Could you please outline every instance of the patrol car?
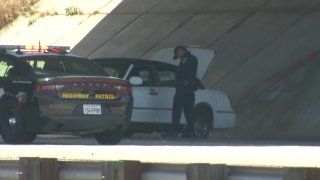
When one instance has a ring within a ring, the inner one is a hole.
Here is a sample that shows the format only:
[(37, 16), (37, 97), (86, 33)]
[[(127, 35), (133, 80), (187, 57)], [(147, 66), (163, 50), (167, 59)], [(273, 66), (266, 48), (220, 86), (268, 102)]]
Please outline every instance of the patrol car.
[(90, 60), (67, 53), (69, 47), (63, 46), (20, 46), (0, 45), (0, 132), (4, 141), (12, 144), (30, 143), (35, 139), (37, 134), (45, 134), (49, 133), (62, 134), (71, 134), (82, 135), (93, 134), (98, 142), (102, 144), (116, 144), (122, 139), (122, 133), (128, 126), (132, 111), (132, 88), (128, 82), (117, 78), (110, 78), (100, 67)]
[[(171, 125), (172, 107), (173, 99), (175, 92), (175, 79), (177, 68), (179, 61), (173, 61), (173, 47), (156, 52), (149, 60), (130, 58), (102, 58), (92, 59), (108, 73), (113, 76), (128, 80), (133, 84), (133, 96), (134, 100), (133, 113), (129, 130), (127, 131), (127, 135), (131, 135), (135, 132), (141, 132), (166, 131)], [(198, 89), (195, 94), (195, 100), (194, 113), (196, 122), (195, 125), (195, 133), (196, 137), (204, 138), (207, 137), (211, 129), (216, 128), (231, 128), (235, 126), (236, 115), (231, 106), (229, 98), (226, 94), (220, 91), (205, 89), (199, 80), (198, 85)], [(205, 73), (209, 65), (215, 56), (215, 52), (210, 49), (206, 49), (195, 47), (190, 47), (187, 49), (198, 58), (198, 67), (197, 76), (200, 80)], [(185, 117), (182, 116), (182, 129), (186, 122)]]

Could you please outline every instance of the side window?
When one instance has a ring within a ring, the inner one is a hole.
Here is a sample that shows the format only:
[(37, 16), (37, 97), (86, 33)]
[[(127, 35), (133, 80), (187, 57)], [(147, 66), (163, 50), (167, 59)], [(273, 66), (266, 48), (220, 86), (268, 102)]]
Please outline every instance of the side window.
[(6, 61), (2, 60), (0, 60), (0, 77), (6, 77), (8, 72), (12, 67), (13, 66)]
[(13, 64), (11, 61), (4, 60), (0, 60), (0, 77), (22, 77), (29, 76), (33, 75), (33, 70), (31, 66), (26, 62), (22, 61), (17, 62)]
[(134, 66), (130, 73), (129, 78), (133, 76), (137, 76), (142, 78), (143, 80), (143, 85), (141, 86), (153, 86), (153, 82), (152, 73), (150, 67), (146, 65), (134, 65)]
[(175, 86), (176, 78), (176, 73), (177, 67), (175, 66), (163, 64), (159, 65), (157, 65), (156, 74), (157, 74), (158, 84), (161, 87), (173, 87)]
[(43, 60), (27, 60), (27, 63), (36, 70), (43, 70), (44, 69), (45, 61)]

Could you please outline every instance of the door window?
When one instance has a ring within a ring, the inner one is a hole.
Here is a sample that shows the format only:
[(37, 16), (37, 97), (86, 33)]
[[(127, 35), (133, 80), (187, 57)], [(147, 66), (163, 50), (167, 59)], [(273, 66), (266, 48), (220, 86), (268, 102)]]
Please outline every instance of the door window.
[(152, 72), (150, 66), (146, 65), (138, 65), (136, 63), (130, 73), (129, 78), (133, 76), (137, 76), (142, 78), (143, 79), (143, 83), (142, 86), (153, 86), (154, 83), (153, 82)]
[(158, 82), (158, 86), (163, 87), (173, 87), (175, 86), (176, 78), (176, 73), (177, 67), (173, 65), (161, 64), (162, 65), (157, 65), (156, 71)]

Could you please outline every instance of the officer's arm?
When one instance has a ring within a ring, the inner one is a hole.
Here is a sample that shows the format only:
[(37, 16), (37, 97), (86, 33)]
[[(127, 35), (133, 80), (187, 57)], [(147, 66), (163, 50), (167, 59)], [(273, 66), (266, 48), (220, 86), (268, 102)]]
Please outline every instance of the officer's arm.
[(189, 83), (195, 80), (196, 78), (197, 71), (198, 65), (197, 59), (191, 59), (189, 64), (188, 62), (188, 68), (187, 66), (188, 72), (186, 75), (185, 80), (189, 81), (187, 82)]

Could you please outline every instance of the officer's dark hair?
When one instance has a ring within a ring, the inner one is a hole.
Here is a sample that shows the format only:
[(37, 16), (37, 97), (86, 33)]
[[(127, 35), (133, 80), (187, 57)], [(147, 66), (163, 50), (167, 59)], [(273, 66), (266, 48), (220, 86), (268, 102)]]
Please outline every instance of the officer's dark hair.
[(179, 50), (184, 50), (186, 53), (188, 51), (186, 47), (182, 45), (179, 45), (175, 47), (174, 50), (174, 55), (173, 59), (175, 59), (175, 60), (179, 58), (176, 56), (176, 52)]

